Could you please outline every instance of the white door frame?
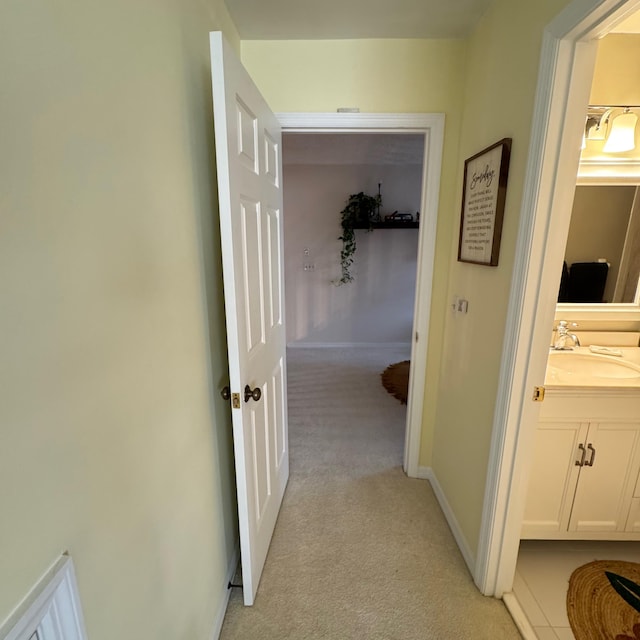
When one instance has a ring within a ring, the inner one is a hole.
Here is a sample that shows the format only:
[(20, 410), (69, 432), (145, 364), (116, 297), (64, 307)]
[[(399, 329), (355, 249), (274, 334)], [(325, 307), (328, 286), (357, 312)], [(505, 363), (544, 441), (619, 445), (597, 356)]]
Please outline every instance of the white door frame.
[(417, 268), (417, 276), (412, 339), (411, 362), (403, 468), (409, 477), (418, 477), (419, 457), (423, 410), (423, 400), (425, 383), (435, 249), (444, 131), (444, 114), (438, 113), (412, 114), (330, 113), (276, 113), (284, 132), (314, 133), (347, 132), (422, 133), (425, 137), (425, 150), (424, 154)]
[(543, 385), (549, 339), (554, 319), (555, 305), (579, 161), (580, 147), (595, 62), (596, 41), (627, 15), (640, 7), (640, 0), (573, 0), (547, 27), (544, 32), (526, 175), (497, 396), (483, 513), (474, 580), (484, 594), (499, 597), (512, 588), (518, 551), (533, 439), (539, 404), (531, 401), (533, 385)]

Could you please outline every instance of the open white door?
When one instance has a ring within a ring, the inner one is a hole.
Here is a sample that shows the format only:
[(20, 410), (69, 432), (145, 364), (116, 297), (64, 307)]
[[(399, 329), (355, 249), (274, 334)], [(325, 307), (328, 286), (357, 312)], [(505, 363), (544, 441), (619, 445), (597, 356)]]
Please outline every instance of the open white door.
[(286, 390), (286, 340), (283, 309), (283, 251), (281, 172), (281, 130), (278, 122), (240, 62), (219, 31), (210, 34), (215, 136), (231, 397), (244, 598), (245, 605), (253, 604), (289, 474)]

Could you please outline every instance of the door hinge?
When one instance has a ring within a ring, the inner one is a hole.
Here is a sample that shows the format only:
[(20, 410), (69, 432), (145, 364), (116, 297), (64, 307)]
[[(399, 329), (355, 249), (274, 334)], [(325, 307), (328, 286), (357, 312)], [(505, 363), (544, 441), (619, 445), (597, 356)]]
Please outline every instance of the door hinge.
[(238, 393), (233, 393), (231, 394), (232, 404), (232, 408), (236, 409), (240, 409), (241, 407), (240, 394)]
[(540, 402), (544, 401), (545, 389), (543, 386), (536, 386), (534, 387), (533, 396), (533, 401)]

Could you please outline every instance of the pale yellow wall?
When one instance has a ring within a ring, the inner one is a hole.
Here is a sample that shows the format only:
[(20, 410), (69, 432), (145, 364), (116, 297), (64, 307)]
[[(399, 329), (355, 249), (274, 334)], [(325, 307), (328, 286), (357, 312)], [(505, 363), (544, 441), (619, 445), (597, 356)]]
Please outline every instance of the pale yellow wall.
[[(464, 159), (504, 137), (513, 137), (513, 143), (499, 267), (488, 267), (459, 263), (453, 258), (450, 265), (449, 295), (457, 294), (469, 300), (468, 315), (447, 316), (444, 346), (445, 355), (437, 401), (437, 410), (432, 465), (472, 552), (477, 548), (504, 331), (528, 149), (542, 33), (543, 29), (569, 1), (565, 0), (545, 0), (533, 3), (509, 0), (496, 0), (485, 14), (470, 41), (460, 152), (457, 162), (458, 176), (455, 202), (460, 202)], [(457, 229), (449, 240), (457, 252)]]
[[(598, 41), (598, 48), (589, 103), (593, 105), (640, 105), (640, 34), (610, 34)], [(640, 156), (640, 127), (636, 127), (636, 147), (631, 151), (613, 154), (603, 152), (604, 140), (589, 140), (581, 154), (581, 159), (588, 160), (609, 161), (613, 158), (618, 159), (632, 159), (637, 161)], [(614, 117), (623, 112), (619, 110), (613, 113)]]
[(597, 105), (640, 105), (640, 34), (610, 34), (599, 41), (590, 100), (590, 104)]
[(338, 107), (359, 107), (361, 112), (413, 112), (438, 111), (451, 112), (452, 129), (458, 124), (465, 45), (462, 40), (372, 40), (292, 41), (242, 41), (242, 61), (274, 111), (316, 111), (335, 112)]
[(2, 143), (0, 147), (0, 511), (0, 624), (60, 553), (68, 549), (74, 559), (90, 640), (146, 638), (191, 640), (210, 637), (214, 615), (226, 591), (224, 579), (236, 538), (229, 409), (216, 393), (227, 373), (211, 113), (208, 31), (223, 26), (238, 49), (239, 40), (220, 0), (207, 7), (198, 0), (63, 0), (59, 2), (7, 0), (0, 3), (0, 58)]
[(458, 204), (455, 192), (466, 44), (463, 40), (337, 40), (333, 41), (242, 41), (243, 63), (274, 111), (287, 112), (335, 112), (338, 107), (359, 107), (362, 112), (443, 112), (446, 117), (443, 165), (440, 200), (435, 272), (430, 333), (429, 358), (427, 367), (420, 463), (430, 465), (432, 440), (442, 345), (442, 335), (447, 303), (447, 276), (451, 247), (449, 240), (457, 219)]

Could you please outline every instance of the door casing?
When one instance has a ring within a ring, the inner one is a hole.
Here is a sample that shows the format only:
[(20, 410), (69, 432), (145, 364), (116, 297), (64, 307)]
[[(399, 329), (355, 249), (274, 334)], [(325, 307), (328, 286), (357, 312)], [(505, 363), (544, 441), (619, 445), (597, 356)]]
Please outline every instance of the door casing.
[(421, 205), (421, 221), (419, 232), (416, 291), (414, 311), (411, 359), (412, 365), (410, 375), (403, 468), (409, 477), (418, 477), (420, 444), (422, 427), (423, 399), (425, 384), (435, 250), (444, 131), (444, 114), (438, 113), (412, 114), (384, 113), (377, 114), (361, 113), (276, 113), (284, 133), (420, 133), (425, 135)]

